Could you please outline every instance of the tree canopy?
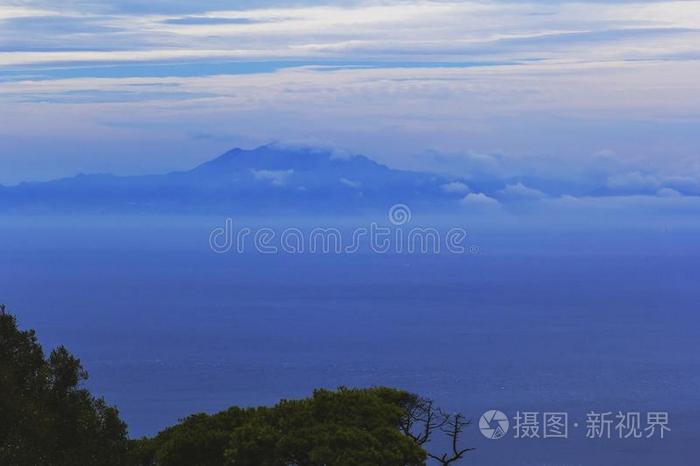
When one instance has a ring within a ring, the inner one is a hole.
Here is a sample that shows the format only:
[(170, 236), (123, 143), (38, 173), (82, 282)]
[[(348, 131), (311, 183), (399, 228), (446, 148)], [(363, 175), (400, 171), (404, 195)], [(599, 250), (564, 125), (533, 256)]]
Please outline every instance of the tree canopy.
[(261, 466), (312, 465), (365, 466), (388, 465), (405, 466), (424, 465), (426, 460), (426, 451), (411, 438), (403, 434), (399, 428), (405, 412), (403, 407), (412, 394), (388, 388), (353, 389), (341, 388), (336, 391), (316, 390), (310, 398), (298, 400), (284, 400), (269, 408), (232, 409), (209, 416), (204, 414), (192, 415), (178, 425), (162, 432), (154, 438), (141, 440), (142, 464), (147, 465), (189, 466), (194, 465), (209, 466), (220, 465)]
[[(342, 387), (336, 390), (317, 389), (308, 399), (283, 400), (271, 407), (243, 408), (236, 407), (214, 414), (195, 414), (149, 438), (128, 441), (126, 424), (119, 419), (118, 410), (80, 386), (88, 377), (80, 362), (62, 346), (54, 350), (46, 358), (33, 330), (18, 330), (16, 318), (0, 307), (0, 461), (0, 465), (25, 466), (349, 466), (419, 466), (431, 459), (439, 464), (448, 465), (460, 460), (469, 449), (458, 447), (462, 428), (469, 423), (459, 415), (449, 415), (434, 407), (432, 401), (401, 390), (383, 387), (359, 389)], [(446, 435), (452, 448), (448, 453), (431, 454), (426, 448), (434, 434)]]
[(18, 329), (15, 317), (5, 312), (5, 306), (0, 307), (0, 464), (18, 466), (74, 466), (78, 465), (111, 466), (123, 466), (126, 462), (128, 443), (125, 424), (119, 419), (117, 410), (107, 405), (103, 399), (94, 397), (79, 384), (89, 377), (78, 359), (73, 357), (63, 346), (53, 350), (47, 358), (38, 342), (34, 330), (22, 331)]

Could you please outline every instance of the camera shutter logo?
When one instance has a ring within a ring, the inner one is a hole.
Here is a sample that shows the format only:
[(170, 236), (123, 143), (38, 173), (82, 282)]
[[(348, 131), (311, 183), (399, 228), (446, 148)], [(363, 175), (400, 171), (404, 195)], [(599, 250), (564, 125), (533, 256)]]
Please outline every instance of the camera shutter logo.
[(489, 410), (482, 415), (479, 421), (479, 428), (483, 436), (489, 439), (499, 439), (505, 436), (509, 428), (509, 421), (507, 416), (502, 412), (498, 410)]

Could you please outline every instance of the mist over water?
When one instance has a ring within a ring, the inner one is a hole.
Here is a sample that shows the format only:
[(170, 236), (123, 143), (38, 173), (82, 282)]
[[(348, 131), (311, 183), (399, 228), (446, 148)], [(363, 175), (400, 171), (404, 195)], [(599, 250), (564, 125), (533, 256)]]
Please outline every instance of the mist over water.
[[(17, 313), (21, 327), (36, 329), (45, 350), (62, 343), (80, 358), (90, 374), (89, 387), (119, 407), (133, 437), (154, 433), (193, 412), (214, 412), (232, 405), (271, 404), (282, 398), (306, 397), (316, 387), (390, 385), (432, 397), (448, 410), (461, 411), (474, 421), (465, 442), (478, 448), (467, 459), (474, 464), (694, 464), (693, 440), (700, 436), (699, 278), (700, 247), (694, 228), (638, 225), (603, 228), (514, 223), (508, 227), (486, 221), (424, 220), (425, 224), (452, 226), (468, 222), (468, 244), (479, 246), (478, 252), (462, 254), (301, 254), (214, 254), (207, 243), (210, 230), (223, 224), (224, 218), (16, 218), (3, 218), (0, 233), (0, 300)], [(513, 416), (516, 411), (565, 411), (581, 425), (570, 430), (569, 439), (484, 439), (476, 427), (479, 416), (488, 409), (499, 409)], [(591, 411), (669, 411), (671, 431), (664, 440), (585, 439), (585, 413)], [(317, 219), (307, 225), (364, 224), (369, 220)], [(241, 219), (240, 225), (285, 224), (285, 220)]]

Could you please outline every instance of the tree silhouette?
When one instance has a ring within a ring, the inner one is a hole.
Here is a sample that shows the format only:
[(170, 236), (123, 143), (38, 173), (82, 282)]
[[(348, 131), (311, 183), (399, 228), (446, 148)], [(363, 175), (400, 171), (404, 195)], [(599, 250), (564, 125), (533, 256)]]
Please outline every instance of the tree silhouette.
[(463, 448), (459, 446), (461, 434), (470, 421), (465, 419), (462, 414), (449, 414), (436, 407), (431, 399), (411, 395), (405, 405), (405, 411), (400, 423), (400, 428), (403, 433), (422, 447), (426, 447), (438, 431), (447, 437), (451, 451), (439, 454), (427, 452), (427, 456), (438, 462), (443, 466), (451, 464), (463, 458), (463, 456), (474, 448)]
[[(451, 415), (434, 406), (433, 401), (404, 391), (385, 387), (359, 389), (315, 390), (310, 397), (297, 400), (283, 400), (271, 407), (247, 408), (234, 407), (214, 415), (196, 414), (150, 438), (128, 441), (125, 424), (119, 419), (118, 411), (80, 386), (88, 376), (81, 363), (61, 345), (46, 358), (33, 330), (18, 330), (16, 318), (0, 306), (0, 447), (0, 465), (25, 466), (374, 466), (421, 466), (431, 459), (444, 466), (457, 462), (471, 449), (459, 447), (460, 437), (469, 422), (460, 414)], [(450, 451), (439, 455), (425, 449), (437, 433), (449, 439)]]
[(5, 305), (0, 305), (0, 395), (0, 464), (16, 466), (80, 466), (84, 465), (107, 466), (123, 466), (127, 460), (127, 448), (126, 425), (119, 419), (117, 410), (79, 386), (88, 376), (77, 358), (73, 357), (64, 347), (56, 348), (46, 359), (33, 330), (21, 331), (17, 328), (16, 318), (7, 312)]

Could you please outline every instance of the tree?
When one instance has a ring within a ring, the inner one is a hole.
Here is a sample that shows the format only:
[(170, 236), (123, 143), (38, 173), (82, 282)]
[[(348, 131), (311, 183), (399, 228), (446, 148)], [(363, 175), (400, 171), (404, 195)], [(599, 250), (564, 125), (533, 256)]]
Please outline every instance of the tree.
[(119, 419), (117, 410), (109, 406), (100, 398), (96, 398), (79, 386), (88, 377), (79, 360), (71, 355), (64, 347), (56, 348), (46, 359), (33, 330), (19, 331), (15, 316), (7, 313), (4, 305), (0, 305), (0, 414), (0, 464), (19, 466), (88, 466), (121, 466), (125, 464), (128, 444), (125, 424)]
[(234, 407), (214, 415), (196, 414), (188, 417), (179, 424), (166, 429), (153, 438), (146, 438), (134, 441), (132, 447), (134, 462), (139, 465), (198, 466), (220, 466), (225, 464), (224, 453), (230, 442), (232, 432), (246, 421), (250, 416), (249, 412), (240, 408)]
[[(33, 330), (19, 331), (16, 319), (0, 306), (0, 465), (25, 466), (379, 466), (422, 466), (430, 459), (446, 466), (459, 461), (469, 449), (459, 447), (460, 436), (468, 423), (460, 414), (450, 415), (435, 407), (432, 401), (401, 390), (383, 387), (361, 389), (315, 390), (311, 397), (298, 400), (283, 400), (271, 407), (247, 408), (234, 407), (213, 415), (196, 414), (150, 438), (128, 441), (126, 426), (119, 418), (116, 408), (108, 406), (103, 399), (94, 397), (80, 385), (89, 377), (79, 361), (61, 345), (46, 358)], [(441, 454), (429, 453), (426, 448), (436, 433), (446, 434), (451, 446), (450, 452)]]
[[(283, 400), (274, 406), (248, 409), (233, 408), (213, 415), (199, 414), (189, 417), (176, 426), (167, 429), (153, 438), (138, 441), (138, 449), (143, 452), (139, 464), (143, 466), (206, 466), (221, 465), (244, 466), (424, 466), (429, 458), (442, 465), (449, 465), (459, 461), (470, 448), (459, 448), (460, 437), (467, 423), (461, 415), (449, 415), (434, 407), (433, 402), (404, 391), (383, 387), (364, 389), (350, 389), (341, 387), (336, 391), (319, 389), (309, 398), (298, 400)], [(451, 451), (437, 455), (426, 451), (427, 443), (438, 433), (447, 436)]]
[(287, 465), (314, 466), (330, 465), (345, 466), (380, 465), (411, 466), (425, 464), (426, 452), (398, 429), (403, 412), (401, 404), (395, 401), (404, 395), (400, 391), (384, 388), (356, 389), (341, 388), (336, 391), (316, 390), (310, 398), (299, 400), (283, 400), (272, 408), (254, 410), (248, 422), (234, 431), (226, 455), (229, 464), (250, 466), (254, 465), (267, 466)]
[(442, 466), (447, 466), (460, 460), (468, 452), (474, 449), (459, 447), (460, 437), (465, 427), (471, 423), (461, 414), (449, 414), (434, 406), (433, 401), (426, 398), (410, 395), (404, 405), (404, 413), (399, 427), (403, 433), (421, 446), (427, 445), (436, 432), (440, 432), (446, 436), (451, 450), (441, 454), (427, 453), (428, 457), (436, 461)]

